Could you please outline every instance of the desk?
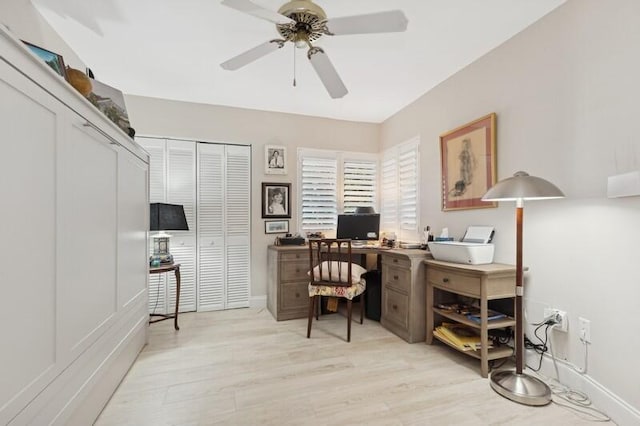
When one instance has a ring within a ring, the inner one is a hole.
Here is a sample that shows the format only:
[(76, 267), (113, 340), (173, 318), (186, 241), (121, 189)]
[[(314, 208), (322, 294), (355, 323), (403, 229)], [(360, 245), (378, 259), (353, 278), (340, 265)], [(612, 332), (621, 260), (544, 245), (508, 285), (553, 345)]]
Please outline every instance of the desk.
[[(376, 255), (378, 267), (382, 272), (382, 311), (381, 324), (410, 343), (425, 341), (425, 285), (423, 260), (430, 257), (430, 253), (425, 250), (351, 247), (354, 262), (368, 254)], [(306, 246), (269, 246), (268, 253), (267, 307), (277, 321), (307, 317), (309, 303), (308, 290), (309, 250)]]
[(173, 315), (161, 314), (150, 314), (151, 317), (162, 317), (157, 319), (150, 319), (149, 324), (173, 318), (174, 320), (174, 326), (175, 330), (179, 330), (178, 321), (180, 290), (181, 283), (180, 276), (180, 264), (170, 264), (162, 265), (155, 267), (150, 267), (149, 272), (151, 274), (158, 274), (167, 272), (174, 271), (175, 276), (176, 280), (176, 295), (175, 312)]

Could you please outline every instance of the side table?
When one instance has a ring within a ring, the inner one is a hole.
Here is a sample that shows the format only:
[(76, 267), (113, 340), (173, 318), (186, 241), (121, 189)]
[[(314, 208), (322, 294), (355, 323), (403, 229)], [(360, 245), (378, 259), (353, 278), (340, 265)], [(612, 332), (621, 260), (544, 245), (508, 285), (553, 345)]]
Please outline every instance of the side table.
[(155, 267), (151, 266), (149, 269), (149, 274), (158, 274), (167, 272), (174, 271), (175, 276), (176, 280), (176, 295), (175, 312), (173, 315), (169, 314), (150, 314), (151, 317), (162, 317), (158, 319), (150, 319), (149, 324), (173, 318), (174, 320), (174, 326), (175, 330), (179, 330), (178, 321), (179, 304), (181, 280), (180, 279), (180, 264), (171, 264), (166, 264)]

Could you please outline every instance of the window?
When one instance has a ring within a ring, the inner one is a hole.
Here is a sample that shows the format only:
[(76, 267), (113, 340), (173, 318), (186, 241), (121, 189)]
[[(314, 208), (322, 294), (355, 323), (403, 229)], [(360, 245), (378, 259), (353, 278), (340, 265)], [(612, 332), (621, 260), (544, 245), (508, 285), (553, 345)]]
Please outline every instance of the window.
[(357, 207), (364, 206), (377, 207), (377, 180), (378, 160), (375, 154), (341, 152), (304, 149), (300, 149), (298, 153), (299, 181), (299, 222), (301, 231), (330, 231), (336, 229), (338, 212), (353, 213)]
[(381, 212), (381, 232), (395, 232), (398, 239), (405, 241), (420, 241), (418, 220), (419, 212), (419, 139), (417, 138), (386, 150), (383, 154), (381, 170), (381, 185), (382, 189)]

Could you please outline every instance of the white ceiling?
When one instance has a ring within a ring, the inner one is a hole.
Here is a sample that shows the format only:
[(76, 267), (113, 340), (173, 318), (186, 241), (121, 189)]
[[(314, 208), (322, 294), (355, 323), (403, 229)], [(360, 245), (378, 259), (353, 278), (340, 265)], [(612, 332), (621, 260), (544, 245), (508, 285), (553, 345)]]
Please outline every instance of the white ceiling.
[[(32, 0), (42, 15), (93, 71), (97, 79), (130, 94), (186, 101), (377, 123), (383, 121), (462, 68), (488, 52), (564, 2), (566, 0), (316, 0), (330, 18), (397, 9), (403, 10), (409, 20), (408, 31), (401, 33), (375, 34), (324, 37), (315, 43), (326, 51), (350, 92), (342, 99), (331, 99), (308, 62), (305, 49), (296, 49), (290, 44), (236, 71), (222, 70), (220, 63), (255, 46), (278, 36), (274, 24), (223, 6), (216, 0)], [(252, 0), (261, 7), (277, 10), (285, 0)], [(297, 87), (292, 86), (294, 69), (295, 50)]]

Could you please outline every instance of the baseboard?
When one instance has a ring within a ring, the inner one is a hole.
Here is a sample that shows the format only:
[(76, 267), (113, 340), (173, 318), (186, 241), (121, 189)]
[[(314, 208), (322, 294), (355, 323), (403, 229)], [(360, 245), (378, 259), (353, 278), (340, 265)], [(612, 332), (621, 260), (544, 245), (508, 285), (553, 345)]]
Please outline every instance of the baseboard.
[[(595, 407), (602, 411), (613, 420), (616, 424), (623, 425), (640, 424), (640, 411), (623, 400), (590, 376), (581, 374), (576, 371), (569, 365), (565, 361), (557, 360), (559, 379), (560, 383), (572, 389), (581, 391), (587, 394)], [(553, 362), (550, 356), (545, 355), (543, 359), (542, 365), (540, 373), (549, 378), (557, 378)], [(537, 354), (529, 358), (530, 365), (535, 365), (539, 359)]]
[(252, 296), (250, 299), (250, 307), (253, 308), (266, 308), (267, 304), (267, 299), (266, 295), (264, 296)]

